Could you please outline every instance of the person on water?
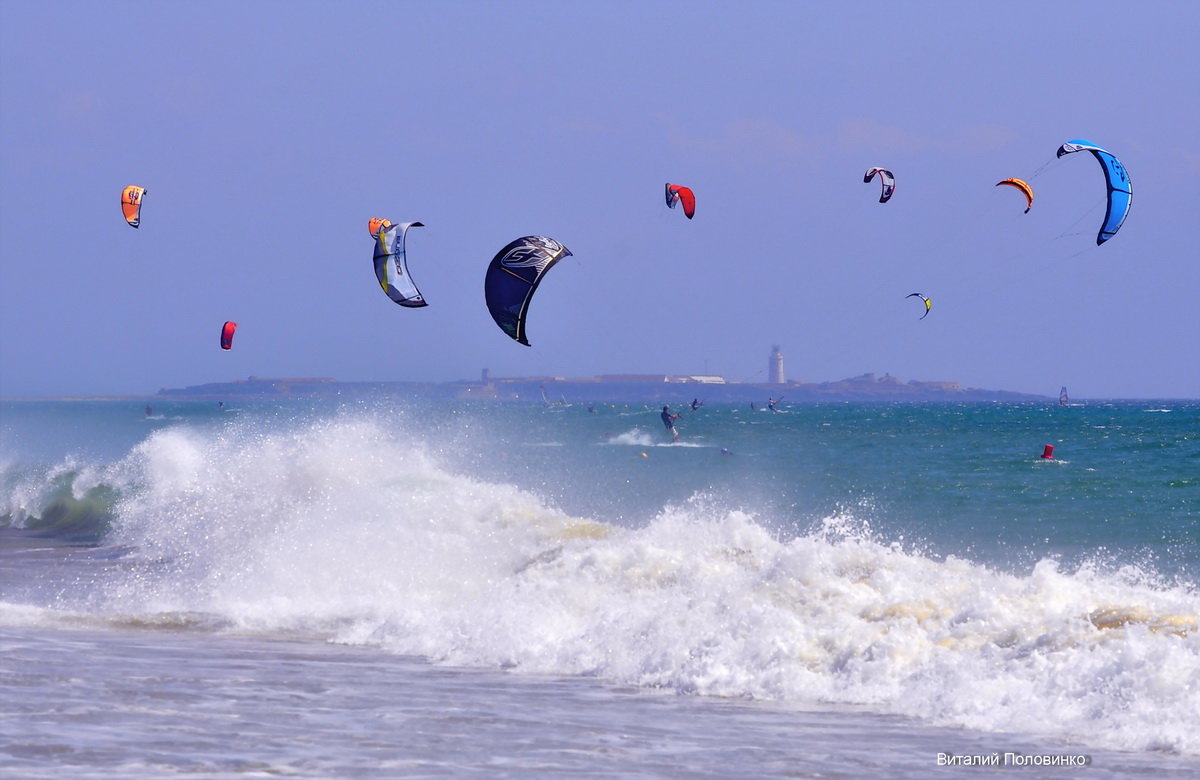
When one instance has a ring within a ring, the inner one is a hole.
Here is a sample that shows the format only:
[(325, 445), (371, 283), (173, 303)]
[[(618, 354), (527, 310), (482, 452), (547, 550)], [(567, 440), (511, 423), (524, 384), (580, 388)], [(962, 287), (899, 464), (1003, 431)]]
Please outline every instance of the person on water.
[(701, 404), (702, 406), (702, 402), (699, 402), (698, 398), (694, 398), (691, 403), (691, 407), (692, 411), (696, 411)]
[(671, 414), (669, 405), (664, 405), (660, 416), (666, 429), (672, 436), (672, 442), (678, 442), (680, 438), (678, 431), (675, 429), (673, 420), (681, 418), (679, 414)]
[(767, 407), (772, 412), (776, 412), (776, 406), (777, 402), (772, 398), (774, 397), (769, 397)]

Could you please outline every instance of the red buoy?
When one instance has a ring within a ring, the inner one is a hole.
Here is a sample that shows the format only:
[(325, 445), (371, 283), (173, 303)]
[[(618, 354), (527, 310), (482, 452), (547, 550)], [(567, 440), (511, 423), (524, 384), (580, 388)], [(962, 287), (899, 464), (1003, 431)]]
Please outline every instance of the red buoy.
[(1047, 459), (1053, 459), (1053, 454), (1054, 446), (1049, 444), (1044, 445), (1044, 450), (1040, 458)]

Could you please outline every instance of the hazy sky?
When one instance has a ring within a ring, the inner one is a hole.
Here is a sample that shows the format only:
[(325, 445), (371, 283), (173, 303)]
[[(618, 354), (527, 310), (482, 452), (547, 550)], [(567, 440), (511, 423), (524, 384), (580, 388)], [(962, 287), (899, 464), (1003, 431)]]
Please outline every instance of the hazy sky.
[[(435, 2), (0, 2), (0, 395), (126, 394), (255, 376), (329, 376), (344, 380), (454, 380), (480, 374), (588, 376), (605, 373), (718, 373), (736, 381), (765, 381), (769, 348), (781, 345), (789, 379), (828, 381), (867, 372), (1053, 395), (1065, 384), (1076, 397), (1200, 397), (1200, 198), (1200, 4), (1192, 2)], [(493, 324), (483, 301), (483, 271), (504, 243), (527, 234), (551, 235), (575, 253), (550, 271), (530, 306), (527, 349)], [(388, 301), (373, 277), (367, 219), (425, 222), (408, 234), (409, 269), (430, 306), (408, 311)], [(1104, 175), (1090, 154), (1054, 160), (1058, 145), (1087, 138), (1120, 156), (1134, 182), (1133, 210), (1118, 236), (1099, 248), (1093, 240), (1104, 213)], [(127, 183), (148, 188), (140, 230), (121, 219), (118, 194)], [(665, 181), (693, 187), (698, 203), (694, 221), (664, 206)], [(895, 171), (898, 191), (887, 205), (861, 177), (874, 164)], [(1029, 180), (1038, 196), (1029, 215), (1018, 191), (993, 184), (1013, 176)], [(219, 349), (217, 332), (226, 319), (241, 323), (232, 352)], [(907, 294), (920, 291), (934, 301), (928, 318)]]

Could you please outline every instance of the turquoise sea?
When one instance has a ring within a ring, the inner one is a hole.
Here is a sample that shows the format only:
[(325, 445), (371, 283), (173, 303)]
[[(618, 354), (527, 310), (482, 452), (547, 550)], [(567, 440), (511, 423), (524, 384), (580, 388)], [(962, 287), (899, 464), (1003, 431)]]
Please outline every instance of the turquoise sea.
[(978, 774), (979, 766), (1036, 768), (1037, 776), (1197, 775), (1200, 765), (1200, 402), (1178, 400), (1027, 404), (823, 404), (783, 406), (779, 414), (746, 405), (673, 405), (682, 440), (672, 444), (654, 404), (517, 405), (381, 398), (313, 401), (9, 401), (0, 408), (0, 774), (23, 777), (278, 774), (289, 776), (563, 775), (917, 777)]

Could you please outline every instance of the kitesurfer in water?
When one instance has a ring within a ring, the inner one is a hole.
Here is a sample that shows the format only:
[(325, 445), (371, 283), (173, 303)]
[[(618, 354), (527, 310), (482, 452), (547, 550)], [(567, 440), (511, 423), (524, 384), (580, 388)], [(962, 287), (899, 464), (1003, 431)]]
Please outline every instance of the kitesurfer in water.
[(672, 442), (678, 442), (680, 438), (679, 434), (674, 427), (674, 420), (680, 418), (680, 414), (671, 414), (669, 405), (664, 405), (660, 416), (666, 429), (672, 436)]
[(777, 402), (773, 398), (769, 397), (767, 407), (772, 412), (776, 412), (776, 406)]
[(698, 398), (694, 398), (691, 403), (691, 407), (692, 411), (696, 411), (701, 404), (703, 403), (699, 401)]

